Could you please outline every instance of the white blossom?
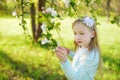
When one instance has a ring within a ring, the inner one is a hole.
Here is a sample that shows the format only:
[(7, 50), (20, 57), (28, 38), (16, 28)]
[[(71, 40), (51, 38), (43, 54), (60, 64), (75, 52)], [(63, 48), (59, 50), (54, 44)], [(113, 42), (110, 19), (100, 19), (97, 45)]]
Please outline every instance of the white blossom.
[(50, 15), (54, 17), (57, 16), (57, 11), (53, 9), (55, 8), (48, 8), (47, 7), (46, 12), (52, 14)]
[(90, 28), (94, 26), (95, 24), (95, 20), (92, 18), (87, 16), (83, 18), (82, 19), (83, 23), (90, 27)]
[(41, 26), (42, 31), (45, 32), (46, 32), (46, 24), (44, 22)]
[(50, 13), (55, 9), (51, 8), (47, 8), (46, 11), (48, 13)]
[(57, 17), (57, 10), (56, 12), (55, 10), (51, 12), (51, 16), (55, 17), (56, 15)]
[(47, 12), (44, 10), (42, 10), (42, 13), (45, 14)]
[(47, 38), (43, 38), (45, 39), (41, 40), (41, 44), (43, 45), (50, 42)]
[(15, 11), (13, 11), (12, 14), (12, 16), (17, 16), (17, 12)]
[(67, 7), (68, 8), (70, 4), (71, 0), (62, 0), (64, 3), (66, 8)]

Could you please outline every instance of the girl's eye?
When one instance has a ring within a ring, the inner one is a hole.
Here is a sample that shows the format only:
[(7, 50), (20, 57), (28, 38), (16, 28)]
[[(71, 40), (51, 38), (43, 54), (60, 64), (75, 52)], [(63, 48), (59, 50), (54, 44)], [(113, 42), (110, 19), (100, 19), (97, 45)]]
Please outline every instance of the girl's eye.
[(82, 35), (84, 35), (84, 33), (79, 33)]
[(73, 34), (76, 35), (76, 33)]

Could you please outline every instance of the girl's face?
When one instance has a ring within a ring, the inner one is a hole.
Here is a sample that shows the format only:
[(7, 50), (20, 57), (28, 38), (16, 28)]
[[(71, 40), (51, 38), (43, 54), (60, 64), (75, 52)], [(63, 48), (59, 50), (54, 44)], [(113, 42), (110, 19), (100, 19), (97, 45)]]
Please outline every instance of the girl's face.
[(82, 23), (80, 22), (75, 23), (73, 26), (74, 36), (75, 42), (79, 45), (77, 46), (88, 48), (92, 38), (93, 38), (95, 34), (94, 31), (91, 30), (86, 26)]

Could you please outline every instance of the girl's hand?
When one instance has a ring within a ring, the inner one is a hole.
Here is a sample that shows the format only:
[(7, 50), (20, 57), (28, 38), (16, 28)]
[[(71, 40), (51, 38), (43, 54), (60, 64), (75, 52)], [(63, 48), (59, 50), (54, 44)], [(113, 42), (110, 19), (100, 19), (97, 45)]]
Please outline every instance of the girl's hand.
[(67, 52), (68, 52), (66, 48), (60, 46), (58, 47), (57, 47), (55, 52), (57, 57), (60, 61), (61, 62), (65, 62), (67, 59)]

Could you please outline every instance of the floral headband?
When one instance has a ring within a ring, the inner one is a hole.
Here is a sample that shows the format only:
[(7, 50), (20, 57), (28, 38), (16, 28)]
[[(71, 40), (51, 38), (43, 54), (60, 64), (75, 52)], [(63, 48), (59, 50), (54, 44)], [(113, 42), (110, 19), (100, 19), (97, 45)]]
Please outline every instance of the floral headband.
[(91, 28), (93, 28), (95, 24), (95, 20), (92, 18), (88, 16), (84, 16), (86, 17), (81, 18), (81, 21), (86, 25)]

